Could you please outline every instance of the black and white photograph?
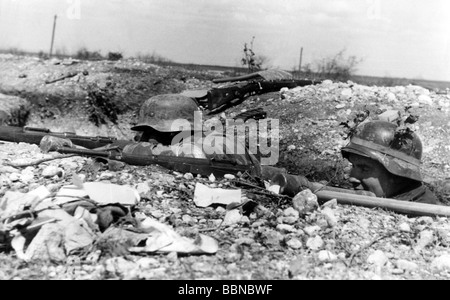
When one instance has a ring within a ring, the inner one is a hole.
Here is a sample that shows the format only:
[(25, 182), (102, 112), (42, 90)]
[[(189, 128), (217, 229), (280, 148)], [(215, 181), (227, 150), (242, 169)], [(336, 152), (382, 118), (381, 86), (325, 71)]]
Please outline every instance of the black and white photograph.
[(0, 281), (25, 280), (138, 280), (171, 282), (163, 288), (166, 295), (204, 297), (245, 295), (277, 296), (300, 288), (293, 281), (450, 280), (450, 1), (438, 0), (85, 0), (0, 0)]

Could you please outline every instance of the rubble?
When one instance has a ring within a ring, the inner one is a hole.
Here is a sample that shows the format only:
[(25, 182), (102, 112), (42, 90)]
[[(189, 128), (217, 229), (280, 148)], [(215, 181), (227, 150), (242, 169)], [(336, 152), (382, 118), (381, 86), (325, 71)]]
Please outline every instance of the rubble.
[[(57, 160), (27, 167), (11, 167), (11, 163), (28, 163), (52, 156), (41, 152), (39, 148), (25, 144), (0, 144), (0, 261), (3, 266), (17, 266), (16, 256), (29, 262), (26, 268), (1, 268), (0, 278), (26, 278), (95, 279), (99, 278), (142, 279), (378, 279), (448, 279), (449, 220), (445, 218), (410, 218), (376, 209), (339, 205), (333, 200), (320, 206), (310, 190), (291, 200), (270, 192), (234, 186), (236, 181), (246, 180), (240, 176), (227, 176), (223, 179), (176, 173), (151, 166), (135, 167), (124, 165), (114, 168), (96, 165), (91, 159), (76, 157)], [(449, 133), (450, 100), (447, 95), (440, 95), (417, 86), (385, 87), (365, 86), (351, 82), (341, 83), (326, 80), (321, 85), (292, 89), (252, 98), (224, 112), (225, 117), (256, 106), (264, 107), (270, 118), (280, 119), (280, 167), (286, 167), (290, 172), (332, 185), (344, 182), (342, 172), (347, 167), (340, 157), (340, 148), (346, 143), (340, 123), (349, 119), (357, 111), (367, 109), (375, 117), (392, 119), (408, 105), (421, 116), (417, 129), (425, 143), (424, 168), (431, 183), (441, 179), (443, 189), (449, 176), (447, 142), (441, 138)], [(92, 70), (96, 66), (93, 62), (86, 77), (78, 76), (47, 85), (40, 84), (39, 89), (78, 89), (78, 79), (95, 80), (107, 77)], [(107, 127), (92, 129), (82, 123), (71, 122), (84, 135), (114, 135)], [(42, 126), (57, 131), (65, 131), (59, 116)], [(133, 70), (167, 73), (163, 68), (133, 64)], [(201, 89), (210, 83), (188, 77), (186, 84)], [(33, 115), (29, 125), (42, 125), (40, 118)], [(113, 65), (120, 68), (130, 67), (126, 61)], [(85, 61), (67, 67), (85, 67)], [(56, 75), (49, 71), (40, 80)], [(26, 71), (30, 83), (35, 75)], [(58, 264), (43, 263), (39, 260), (49, 260)]]

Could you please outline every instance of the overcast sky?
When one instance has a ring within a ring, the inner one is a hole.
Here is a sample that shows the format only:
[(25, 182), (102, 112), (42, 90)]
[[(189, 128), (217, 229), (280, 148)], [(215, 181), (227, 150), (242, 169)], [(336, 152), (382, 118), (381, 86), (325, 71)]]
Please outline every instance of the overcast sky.
[(300, 48), (304, 48), (303, 63), (312, 63), (346, 49), (346, 54), (364, 58), (356, 73), (365, 75), (388, 76), (450, 81), (450, 1), (446, 0), (241, 0), (0, 0), (0, 48), (14, 47), (32, 51), (49, 51), (54, 14), (58, 15), (55, 44), (55, 48), (70, 54), (83, 47), (106, 54), (110, 51), (119, 51), (128, 56), (144, 53), (155, 53), (178, 62), (239, 66), (243, 44), (250, 41), (255, 35), (254, 52), (268, 57), (272, 66), (290, 70), (299, 64)]

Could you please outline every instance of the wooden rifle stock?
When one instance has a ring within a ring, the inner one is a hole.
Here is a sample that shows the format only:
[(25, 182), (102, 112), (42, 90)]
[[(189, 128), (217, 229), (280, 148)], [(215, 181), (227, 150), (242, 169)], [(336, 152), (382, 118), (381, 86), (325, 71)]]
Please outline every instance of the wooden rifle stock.
[(379, 208), (413, 216), (433, 216), (431, 217), (439, 216), (450, 217), (450, 207), (446, 206), (421, 203), (384, 198), (374, 197), (345, 192), (346, 190), (342, 189), (343, 192), (337, 191), (339, 189), (329, 190), (324, 189), (315, 193), (317, 196), (320, 202), (326, 202), (336, 198), (338, 203), (342, 204), (360, 206), (371, 208)]
[(0, 126), (0, 140), (5, 141), (18, 143), (22, 142), (32, 144), (40, 145), (41, 140), (44, 136), (48, 135), (60, 138), (70, 139), (73, 144), (84, 147), (89, 149), (93, 149), (105, 146), (113, 143), (119, 141), (115, 138), (96, 136), (81, 136), (71, 132), (53, 132), (48, 129), (44, 128), (21, 127), (7, 126)]
[(205, 176), (209, 176), (213, 173), (215, 177), (222, 177), (227, 174), (231, 174), (235, 175), (239, 173), (246, 173), (244, 172), (254, 173), (256, 168), (252, 165), (238, 165), (226, 160), (202, 159), (198, 158), (157, 155), (135, 155), (115, 150), (109, 151), (103, 151), (78, 149), (63, 147), (57, 150), (59, 153), (66, 154), (75, 154), (83, 156), (104, 158), (119, 161), (136, 166), (158, 165), (168, 169), (182, 173), (186, 173), (199, 174)]

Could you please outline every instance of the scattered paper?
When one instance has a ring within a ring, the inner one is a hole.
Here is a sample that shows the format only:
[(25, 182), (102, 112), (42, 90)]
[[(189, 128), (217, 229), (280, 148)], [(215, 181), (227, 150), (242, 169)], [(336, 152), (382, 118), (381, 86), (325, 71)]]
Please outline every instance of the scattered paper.
[(241, 199), (242, 193), (240, 189), (235, 189), (233, 190), (229, 189), (211, 188), (207, 186), (197, 182), (195, 189), (194, 198), (194, 203), (199, 207), (207, 207), (213, 204), (217, 204), (228, 205), (232, 203), (241, 203)]

